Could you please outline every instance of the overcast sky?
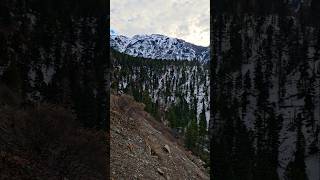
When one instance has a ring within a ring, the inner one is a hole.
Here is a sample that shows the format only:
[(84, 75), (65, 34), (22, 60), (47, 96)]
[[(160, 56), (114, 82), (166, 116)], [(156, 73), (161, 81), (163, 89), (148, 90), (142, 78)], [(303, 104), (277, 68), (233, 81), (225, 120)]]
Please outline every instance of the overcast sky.
[(110, 0), (110, 27), (119, 34), (131, 37), (137, 34), (162, 34), (171, 37), (179, 38), (197, 45), (208, 46), (210, 39), (210, 0)]

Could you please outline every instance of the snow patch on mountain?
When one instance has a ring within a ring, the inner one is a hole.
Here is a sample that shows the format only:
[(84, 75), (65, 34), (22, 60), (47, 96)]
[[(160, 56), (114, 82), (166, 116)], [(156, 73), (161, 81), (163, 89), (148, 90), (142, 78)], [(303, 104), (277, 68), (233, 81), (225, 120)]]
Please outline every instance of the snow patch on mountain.
[(141, 57), (155, 59), (183, 60), (190, 60), (188, 61), (196, 60), (202, 62), (209, 62), (209, 47), (205, 47), (199, 46), (192, 44), (180, 39), (168, 37), (163, 35), (156, 34), (146, 35), (136, 35), (131, 38), (122, 35), (118, 35), (114, 30), (110, 29), (110, 47), (120, 52), (137, 57)]

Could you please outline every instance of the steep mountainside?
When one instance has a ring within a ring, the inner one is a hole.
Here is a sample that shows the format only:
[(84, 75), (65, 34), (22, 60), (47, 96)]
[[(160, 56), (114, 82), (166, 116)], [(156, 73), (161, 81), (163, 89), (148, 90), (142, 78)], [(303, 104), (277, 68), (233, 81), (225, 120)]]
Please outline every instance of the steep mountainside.
[(70, 108), (66, 108), (61, 104), (53, 104), (41, 103), (31, 106), (18, 107), (21, 100), (15, 92), (5, 85), (0, 83), (0, 167), (1, 171), (0, 176), (0, 180), (25, 179), (50, 179), (54, 180), (63, 179), (76, 179), (99, 180), (108, 178), (109, 169), (107, 167), (108, 157), (108, 139), (104, 130), (97, 131), (96, 129), (83, 128), (82, 124), (76, 119), (74, 112)]
[(194, 107), (198, 119), (202, 111), (205, 111), (206, 120), (209, 121), (209, 85), (210, 81), (209, 76), (209, 71), (207, 64), (185, 61), (178, 61), (158, 60), (150, 61), (150, 59), (138, 58), (122, 54), (115, 51), (112, 51), (111, 59), (113, 64), (113, 86), (118, 92), (123, 93), (123, 92), (133, 94), (138, 100), (142, 98), (137, 96), (142, 96), (143, 92), (146, 92), (151, 98), (152, 102), (157, 103), (166, 109), (180, 102), (184, 102), (193, 109)]
[(108, 2), (101, 0), (94, 1), (60, 0), (3, 0), (0, 4), (0, 159), (0, 179), (74, 179), (101, 180), (109, 177), (108, 159), (108, 139), (106, 138), (107, 118), (108, 87), (106, 81), (108, 66), (105, 34), (107, 14), (105, 8)]
[(131, 38), (122, 35), (118, 35), (114, 30), (110, 30), (110, 46), (120, 52), (134, 56), (155, 59), (185, 60), (196, 60), (202, 62), (208, 62), (209, 58), (209, 47), (197, 46), (180, 39), (167, 37), (167, 36), (157, 34), (147, 35), (136, 35)]
[(24, 0), (3, 1), (0, 5), (1, 16), (0, 21), (0, 81), (7, 85), (12, 89), (18, 93), (22, 100), (22, 104), (45, 102), (59, 104), (61, 103), (74, 109), (78, 120), (82, 122), (84, 126), (91, 127), (106, 128), (107, 125), (105, 111), (107, 104), (107, 93), (106, 72), (108, 67), (107, 54), (107, 50), (104, 48), (107, 43), (107, 39), (101, 38), (105, 36), (106, 22), (105, 1), (86, 2), (53, 0), (44, 0), (46, 1), (32, 0), (28, 1)]
[(178, 140), (172, 135), (172, 131), (156, 120), (149, 114), (144, 111), (144, 104), (135, 102), (132, 97), (126, 95), (118, 96), (111, 95), (111, 100), (111, 157), (111, 179), (191, 179), (196, 179), (200, 180), (209, 179), (208, 174), (204, 171), (203, 162), (179, 145)]
[[(315, 180), (320, 178), (319, 172), (320, 162), (319, 146), (320, 118), (320, 80), (319, 76), (320, 30), (313, 22), (311, 18), (305, 18), (310, 15), (310, 11), (305, 11), (308, 7), (301, 4), (300, 11), (272, 0), (271, 4), (257, 3), (262, 6), (253, 10), (262, 10), (255, 13), (245, 8), (242, 3), (229, 7), (238, 7), (236, 12), (228, 12), (231, 8), (224, 7), (225, 13), (220, 12), (215, 14), (212, 35), (214, 42), (212, 73), (214, 88), (212, 94), (214, 115), (211, 122), (213, 155), (212, 162), (213, 175), (218, 179), (254, 179), (304, 179)], [(237, 159), (231, 164), (228, 159)], [(232, 169), (235, 174), (228, 174)]]
[(172, 128), (175, 133), (180, 136), (185, 137), (184, 144), (187, 148), (200, 157), (209, 165), (209, 143), (207, 130), (209, 119), (209, 75), (207, 64), (195, 61), (179, 60), (154, 60), (131, 56), (112, 50), (111, 57), (113, 68), (111, 89), (120, 94), (125, 93), (133, 96), (136, 101), (141, 102), (145, 104), (145, 110), (151, 114), (157, 120), (168, 127)]

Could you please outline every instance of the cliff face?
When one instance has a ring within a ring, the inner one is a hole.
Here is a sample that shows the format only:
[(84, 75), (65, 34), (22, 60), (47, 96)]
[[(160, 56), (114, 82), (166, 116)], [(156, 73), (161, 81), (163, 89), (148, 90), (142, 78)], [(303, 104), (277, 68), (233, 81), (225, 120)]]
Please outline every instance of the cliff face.
[[(214, 88), (212, 92), (213, 100), (211, 128), (212, 132), (213, 163), (217, 169), (212, 173), (219, 178), (233, 179), (236, 175), (256, 179), (282, 179), (296, 177), (300, 177), (312, 179), (319, 179), (319, 163), (320, 99), (319, 57), (320, 49), (320, 29), (309, 17), (310, 13), (307, 6), (301, 6), (300, 10), (293, 11), (291, 7), (287, 8), (278, 3), (266, 12), (245, 12), (239, 13), (242, 5), (238, 5), (239, 12), (229, 13), (220, 12), (215, 14), (212, 35), (214, 43), (212, 70), (212, 81)], [(228, 158), (222, 159), (218, 157), (228, 153), (229, 158), (240, 160), (233, 164), (228, 163)], [(245, 162), (244, 171), (240, 171), (238, 166)], [(235, 174), (225, 175), (231, 169), (235, 169)], [(231, 143), (224, 143), (227, 139)], [(299, 171), (298, 175), (292, 171)], [(263, 2), (258, 4), (263, 6)]]
[(180, 140), (174, 137), (171, 130), (156, 120), (149, 114), (144, 111), (144, 104), (135, 102), (132, 97), (125, 95), (117, 96), (111, 95), (111, 132), (110, 136), (111, 156), (111, 178), (117, 179), (119, 178), (130, 179), (134, 178), (143, 179), (209, 179), (208, 175), (205, 171), (203, 165), (204, 163), (182, 147)]

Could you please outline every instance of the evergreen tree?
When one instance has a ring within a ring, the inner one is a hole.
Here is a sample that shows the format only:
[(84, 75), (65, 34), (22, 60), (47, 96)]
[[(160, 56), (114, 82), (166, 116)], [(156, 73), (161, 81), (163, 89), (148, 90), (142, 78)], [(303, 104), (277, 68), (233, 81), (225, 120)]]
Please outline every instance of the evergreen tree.
[(238, 110), (240, 106), (238, 100), (234, 99), (232, 107), (233, 111), (234, 109), (234, 113), (229, 115), (232, 116), (234, 124), (234, 131), (232, 148), (231, 152), (232, 162), (233, 179), (241, 180), (241, 179), (245, 180), (252, 179), (253, 161), (253, 149), (249, 135), (249, 134), (246, 127), (244, 123), (239, 116), (239, 110)]
[(244, 78), (244, 83), (243, 81), (244, 86), (244, 89), (241, 97), (242, 109), (242, 117), (244, 117), (246, 113), (247, 109), (247, 106), (250, 102), (248, 98), (249, 94), (251, 90), (251, 88), (252, 84), (251, 86), (250, 70), (249, 70), (245, 73)]
[(207, 133), (207, 122), (205, 112), (206, 112), (205, 107), (204, 101), (203, 100), (202, 111), (200, 114), (199, 121), (199, 141), (201, 146), (204, 146), (205, 142), (205, 140)]
[(198, 134), (199, 129), (198, 131), (198, 125), (196, 121), (196, 119), (192, 119), (190, 122), (189, 126), (187, 128), (186, 133), (186, 137), (185, 144), (187, 148), (194, 151), (197, 150), (198, 140), (199, 132)]
[(238, 16), (234, 16), (232, 22), (231, 30), (230, 35), (230, 56), (230, 61), (228, 61), (229, 65), (228, 68), (230, 68), (230, 70), (238, 70), (241, 66), (243, 58), (242, 47), (242, 40), (241, 35), (239, 31), (241, 27), (241, 24), (238, 24), (239, 22)]
[(203, 100), (202, 107), (202, 112), (200, 113), (199, 128), (199, 135), (201, 136), (205, 136), (207, 132), (207, 127), (206, 114), (206, 110), (204, 101)]
[(153, 114), (152, 100), (151, 99), (148, 92), (147, 91), (143, 91), (142, 96), (142, 101), (145, 105), (145, 110), (150, 113)]
[(245, 125), (244, 125), (243, 121), (239, 118), (237, 120), (236, 118), (235, 131), (235, 136), (232, 154), (233, 159), (232, 161), (232, 165), (234, 173), (234, 179), (237, 180), (249, 180), (254, 178), (252, 178), (253, 164), (253, 154), (254, 154), (252, 145), (250, 137)]
[(251, 82), (250, 71), (251, 70), (247, 70), (247, 71), (244, 76), (244, 86), (245, 90), (250, 90), (252, 86)]
[(304, 160), (305, 154), (305, 139), (302, 130), (303, 120), (301, 114), (298, 114), (298, 116), (296, 122), (297, 139), (296, 140), (296, 150), (294, 154), (294, 160), (290, 162), (289, 163), (287, 166), (285, 176), (287, 179), (288, 180), (308, 180), (308, 178), (306, 172), (306, 165)]

